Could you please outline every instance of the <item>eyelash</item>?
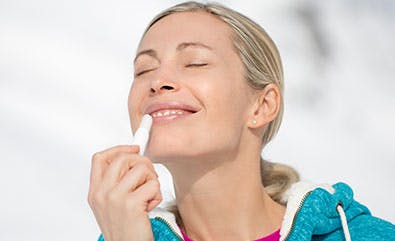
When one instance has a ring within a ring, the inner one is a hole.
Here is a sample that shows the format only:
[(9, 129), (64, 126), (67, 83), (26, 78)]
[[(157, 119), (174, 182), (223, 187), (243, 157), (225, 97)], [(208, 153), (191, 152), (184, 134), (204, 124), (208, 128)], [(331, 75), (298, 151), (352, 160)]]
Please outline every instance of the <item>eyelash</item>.
[(140, 76), (150, 71), (154, 70), (154, 68), (150, 69), (148, 69), (141, 71), (137, 73), (136, 72), (136, 77)]
[(207, 63), (194, 63), (190, 64), (184, 66), (186, 67), (200, 67), (208, 65)]
[[(209, 65), (206, 63), (193, 63), (191, 64), (185, 65), (185, 67), (201, 67)], [(155, 69), (148, 69), (146, 70), (141, 71), (136, 74), (136, 77), (140, 76), (153, 70)]]

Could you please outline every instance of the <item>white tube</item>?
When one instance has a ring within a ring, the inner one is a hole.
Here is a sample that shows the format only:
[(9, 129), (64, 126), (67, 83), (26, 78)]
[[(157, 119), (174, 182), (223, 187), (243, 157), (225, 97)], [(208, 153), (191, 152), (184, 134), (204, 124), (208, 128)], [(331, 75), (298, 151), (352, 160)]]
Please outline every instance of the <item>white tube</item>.
[(140, 148), (139, 154), (142, 155), (144, 154), (147, 143), (149, 139), (149, 134), (152, 124), (152, 118), (149, 114), (145, 114), (142, 119), (140, 126), (135, 133), (134, 136), (132, 143), (132, 145), (138, 145)]

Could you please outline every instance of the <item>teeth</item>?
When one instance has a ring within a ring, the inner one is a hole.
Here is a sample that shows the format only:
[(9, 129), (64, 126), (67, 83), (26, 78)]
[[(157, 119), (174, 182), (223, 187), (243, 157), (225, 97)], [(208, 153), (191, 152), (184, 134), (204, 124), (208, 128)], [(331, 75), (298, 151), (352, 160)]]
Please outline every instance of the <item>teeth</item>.
[(183, 115), (184, 113), (184, 111), (182, 110), (163, 110), (156, 112), (152, 113), (152, 117), (159, 117), (173, 115)]

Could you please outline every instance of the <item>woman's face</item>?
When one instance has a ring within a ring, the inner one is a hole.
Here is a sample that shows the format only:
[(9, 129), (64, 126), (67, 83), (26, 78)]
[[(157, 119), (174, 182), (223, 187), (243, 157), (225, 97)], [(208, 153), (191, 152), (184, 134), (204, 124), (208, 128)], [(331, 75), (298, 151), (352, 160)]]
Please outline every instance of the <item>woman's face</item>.
[(135, 61), (135, 76), (128, 100), (129, 110), (133, 133), (137, 129), (144, 114), (149, 113), (153, 118), (153, 126), (151, 130), (150, 140), (147, 146), (146, 154), (152, 161), (165, 163), (170, 161), (194, 159), (198, 160), (214, 158), (219, 155), (234, 155), (239, 145), (243, 132), (247, 130), (246, 124), (252, 101), (253, 93), (243, 76), (243, 66), (232, 44), (231, 37), (231, 29), (219, 19), (205, 12), (186, 12), (168, 15), (153, 25), (146, 34), (139, 45)]

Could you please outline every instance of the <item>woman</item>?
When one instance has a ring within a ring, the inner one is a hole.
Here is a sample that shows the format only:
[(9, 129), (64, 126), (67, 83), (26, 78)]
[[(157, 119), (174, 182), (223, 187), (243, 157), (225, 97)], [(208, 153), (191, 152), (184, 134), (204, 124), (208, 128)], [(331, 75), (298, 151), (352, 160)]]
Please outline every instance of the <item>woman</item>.
[[(135, 76), (128, 101), (132, 130), (136, 130), (144, 114), (150, 114), (154, 120), (145, 156), (138, 156), (139, 146), (117, 146), (95, 154), (93, 158), (89, 196), (89, 201), (101, 230), (106, 241), (161, 240), (345, 240), (386, 240), (395, 239), (395, 227), (390, 223), (372, 216), (366, 207), (353, 200), (351, 190), (346, 184), (340, 183), (330, 186), (320, 186), (309, 183), (298, 182), (298, 175), (294, 170), (283, 165), (269, 163), (260, 159), (261, 150), (275, 135), (280, 125), (283, 111), (283, 77), (280, 56), (274, 43), (261, 27), (243, 15), (220, 5), (189, 2), (172, 7), (160, 14), (150, 23), (141, 40), (135, 59)], [(155, 208), (161, 201), (160, 186), (151, 162), (163, 163), (173, 175), (176, 198), (176, 210), (169, 211)]]

